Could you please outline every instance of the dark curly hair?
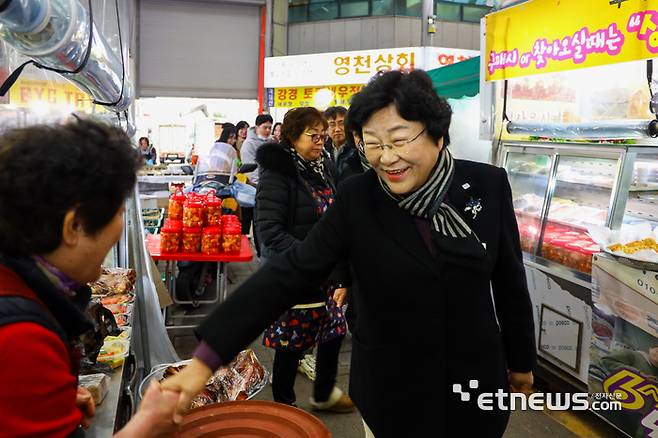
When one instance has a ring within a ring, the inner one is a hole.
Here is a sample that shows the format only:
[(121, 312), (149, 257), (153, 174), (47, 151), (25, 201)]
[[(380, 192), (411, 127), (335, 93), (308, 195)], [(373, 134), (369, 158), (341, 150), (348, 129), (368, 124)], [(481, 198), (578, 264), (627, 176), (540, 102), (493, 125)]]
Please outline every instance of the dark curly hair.
[(46, 254), (55, 250), (61, 243), (63, 221), (68, 210), (75, 209), (86, 233), (93, 235), (102, 229), (110, 222), (134, 187), (139, 166), (139, 154), (127, 135), (120, 129), (88, 120), (78, 120), (67, 124), (56, 126), (40, 125), (8, 131), (0, 137), (0, 252), (12, 255)]
[(357, 94), (353, 97), (346, 119), (346, 130), (362, 135), (362, 127), (369, 120), (373, 113), (392, 104), (396, 106), (398, 112), (403, 119), (411, 121), (418, 121), (424, 124), (428, 134), (436, 143), (440, 138), (444, 138), (444, 146), (448, 146), (450, 142), (448, 133), (451, 119), (452, 111), (446, 100), (438, 96), (434, 90), (429, 76), (423, 70), (415, 70), (409, 73), (398, 71), (392, 71), (381, 74), (373, 79)]
[(326, 131), (328, 124), (324, 117), (322, 112), (313, 107), (301, 107), (292, 109), (285, 114), (281, 129), (281, 137), (288, 143), (292, 145), (303, 133), (308, 128), (321, 123)]

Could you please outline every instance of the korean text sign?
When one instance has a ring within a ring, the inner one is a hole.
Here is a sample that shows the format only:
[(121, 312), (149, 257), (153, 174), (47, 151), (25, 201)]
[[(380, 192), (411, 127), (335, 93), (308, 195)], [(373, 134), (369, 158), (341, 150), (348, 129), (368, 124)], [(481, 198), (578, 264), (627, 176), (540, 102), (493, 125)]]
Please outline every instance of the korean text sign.
[(486, 52), (484, 61), (487, 81), (499, 80), (544, 73), (570, 70), (658, 57), (658, 0), (625, 0), (612, 2), (608, 0), (562, 0), (558, 2), (551, 0), (534, 0), (486, 16)]
[(401, 69), (410, 70), (420, 68), (428, 70), (452, 64), (478, 55), (478, 51), (432, 47), (408, 47), (400, 48), (325, 53), (274, 57), (265, 58), (265, 71), (264, 84), (266, 88), (298, 87), (305, 86), (365, 84), (378, 72)]
[(364, 85), (360, 84), (354, 84), (352, 85), (336, 85), (324, 87), (283, 87), (273, 89), (273, 103), (272, 107), (288, 108), (314, 106), (315, 104), (314, 98), (316, 93), (322, 89), (330, 89), (334, 97), (330, 105), (349, 106), (351, 97), (362, 89)]

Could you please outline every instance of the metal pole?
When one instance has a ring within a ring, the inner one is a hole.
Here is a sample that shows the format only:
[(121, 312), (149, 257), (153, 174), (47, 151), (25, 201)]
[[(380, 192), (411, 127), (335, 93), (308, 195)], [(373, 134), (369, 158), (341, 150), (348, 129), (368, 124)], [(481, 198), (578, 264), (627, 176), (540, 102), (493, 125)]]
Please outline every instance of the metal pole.
[(434, 16), (434, 0), (423, 0), (422, 6), (421, 29), (421, 47), (428, 47), (432, 45), (433, 34), (429, 32), (429, 26), (428, 19)]

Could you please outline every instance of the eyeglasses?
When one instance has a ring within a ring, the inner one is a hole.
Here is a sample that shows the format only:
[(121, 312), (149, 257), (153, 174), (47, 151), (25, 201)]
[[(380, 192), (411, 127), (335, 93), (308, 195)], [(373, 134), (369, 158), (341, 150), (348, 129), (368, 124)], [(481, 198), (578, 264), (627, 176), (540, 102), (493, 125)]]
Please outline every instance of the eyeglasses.
[(412, 138), (405, 140), (399, 140), (395, 141), (391, 144), (377, 143), (363, 143), (363, 147), (365, 152), (369, 152), (371, 153), (376, 152), (379, 150), (383, 152), (385, 147), (386, 147), (392, 150), (399, 151), (403, 149), (406, 145), (415, 141), (424, 133), (426, 129), (424, 127), (417, 135)]
[(307, 132), (304, 132), (304, 135), (310, 136), (313, 143), (317, 143), (321, 140), (323, 143), (327, 138), (328, 137), (326, 133), (318, 134), (311, 133)]
[(328, 122), (328, 126), (332, 128), (341, 127), (339, 128), (344, 128), (344, 120), (343, 122), (342, 120), (337, 122), (333, 121)]

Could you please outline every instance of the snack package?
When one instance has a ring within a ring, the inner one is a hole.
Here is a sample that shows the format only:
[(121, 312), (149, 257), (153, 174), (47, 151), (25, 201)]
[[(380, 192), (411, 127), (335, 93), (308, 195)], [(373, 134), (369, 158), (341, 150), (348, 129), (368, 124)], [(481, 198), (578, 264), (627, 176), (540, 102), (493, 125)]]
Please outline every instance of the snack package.
[(132, 313), (132, 305), (127, 303), (123, 303), (125, 304), (113, 304), (103, 305), (114, 314), (117, 315), (119, 314), (128, 315)]
[(100, 278), (95, 282), (89, 285), (92, 290), (92, 294), (97, 295), (125, 294), (133, 290), (134, 284), (136, 280), (136, 273), (133, 269), (115, 268), (103, 268)]
[[(219, 368), (206, 384), (206, 389), (192, 401), (193, 407), (199, 407), (207, 404), (228, 401), (245, 400), (263, 388), (267, 380), (267, 373), (256, 357), (252, 350), (244, 350), (227, 366)], [(187, 365), (184, 364), (175, 364), (166, 367), (162, 372), (161, 381), (176, 374)]]
[(117, 305), (130, 303), (134, 300), (134, 296), (130, 294), (121, 294), (119, 295), (111, 295), (105, 296), (100, 298), (100, 302), (103, 306), (107, 307), (110, 305)]
[(129, 353), (129, 342), (123, 339), (108, 336), (105, 340), (97, 359), (99, 362), (104, 363), (114, 368), (121, 366), (124, 362), (125, 358)]
[(98, 373), (99, 374), (94, 374), (79, 376), (79, 385), (87, 389), (91, 394), (95, 404), (99, 406), (107, 394), (109, 389), (110, 378), (106, 374)]

